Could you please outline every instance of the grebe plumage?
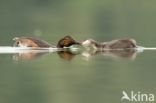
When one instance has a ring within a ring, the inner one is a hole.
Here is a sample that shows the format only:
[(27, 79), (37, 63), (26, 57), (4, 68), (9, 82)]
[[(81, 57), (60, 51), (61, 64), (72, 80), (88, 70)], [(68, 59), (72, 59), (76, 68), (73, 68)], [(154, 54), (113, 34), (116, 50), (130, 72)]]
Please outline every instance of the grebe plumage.
[(45, 48), (54, 47), (56, 46), (53, 46), (47, 42), (43, 40), (37, 38), (29, 37), (16, 37), (12, 39), (15, 41), (15, 42), (13, 46), (16, 47), (33, 47), (37, 48), (40, 47)]
[(127, 39), (120, 39), (114, 40), (107, 42), (101, 42), (101, 43), (96, 41), (92, 39), (88, 39), (82, 42), (82, 46), (89, 48), (98, 49), (123, 49), (136, 48), (137, 47), (136, 42), (134, 39), (125, 38)]
[(80, 45), (80, 43), (75, 40), (70, 36), (66, 36), (64, 37), (58, 41), (57, 47), (60, 48), (69, 47), (73, 45)]

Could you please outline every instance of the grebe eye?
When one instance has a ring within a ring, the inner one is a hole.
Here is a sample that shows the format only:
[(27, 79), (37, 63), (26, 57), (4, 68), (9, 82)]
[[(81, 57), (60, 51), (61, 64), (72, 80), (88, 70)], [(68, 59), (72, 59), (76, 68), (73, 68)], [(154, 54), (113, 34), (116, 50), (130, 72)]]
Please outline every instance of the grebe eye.
[(20, 42), (18, 40), (17, 44), (18, 46)]
[(18, 41), (17, 41), (12, 45), (15, 46), (19, 46), (20, 42)]

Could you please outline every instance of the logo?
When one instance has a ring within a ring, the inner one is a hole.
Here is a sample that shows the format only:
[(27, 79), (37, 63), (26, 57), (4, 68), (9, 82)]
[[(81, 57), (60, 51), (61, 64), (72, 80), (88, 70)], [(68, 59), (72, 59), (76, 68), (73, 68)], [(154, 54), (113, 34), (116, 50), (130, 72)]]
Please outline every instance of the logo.
[(149, 94), (140, 92), (141, 91), (136, 92), (132, 91), (129, 93), (125, 92), (127, 91), (122, 91), (122, 94), (121, 101), (128, 101), (141, 102), (153, 102), (154, 100), (154, 94), (150, 93)]

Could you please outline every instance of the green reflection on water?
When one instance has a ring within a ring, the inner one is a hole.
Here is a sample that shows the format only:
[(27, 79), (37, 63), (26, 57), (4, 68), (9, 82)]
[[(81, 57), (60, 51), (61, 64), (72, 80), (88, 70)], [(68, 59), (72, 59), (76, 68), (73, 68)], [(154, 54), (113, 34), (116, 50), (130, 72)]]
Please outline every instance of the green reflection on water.
[(120, 102), (121, 94), (122, 90), (132, 91), (130, 90), (139, 91), (146, 91), (154, 93), (155, 89), (154, 87), (156, 84), (154, 81), (155, 75), (155, 63), (153, 63), (151, 59), (156, 59), (152, 56), (156, 53), (149, 50), (149, 52), (145, 52), (139, 55), (134, 61), (130, 60), (120, 59), (121, 60), (106, 57), (104, 56), (95, 56), (91, 59), (87, 60), (81, 55), (77, 56), (70, 61), (65, 60), (60, 58), (56, 53), (52, 53), (41, 57), (34, 60), (14, 61), (11, 57), (11, 55), (3, 55), (1, 54), (0, 58), (1, 62), (0, 77), (1, 82), (0, 83), (0, 91), (1, 102), (11, 103), (14, 102), (35, 102), (44, 103), (46, 102), (67, 103), (94, 102), (101, 102), (105, 101), (110, 102)]

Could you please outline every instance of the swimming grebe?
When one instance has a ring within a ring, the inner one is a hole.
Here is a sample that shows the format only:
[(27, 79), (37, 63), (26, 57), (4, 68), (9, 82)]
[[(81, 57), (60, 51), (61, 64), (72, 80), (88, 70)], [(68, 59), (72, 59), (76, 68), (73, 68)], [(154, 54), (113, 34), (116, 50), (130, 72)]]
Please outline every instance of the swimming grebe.
[(47, 42), (40, 39), (35, 38), (31, 37), (16, 37), (12, 39), (15, 41), (15, 42), (13, 46), (16, 47), (35, 47), (36, 48), (41, 47), (45, 48), (54, 47), (56, 46), (53, 46)]
[(89, 40), (86, 40), (82, 42), (82, 46), (86, 47), (86, 48), (101, 49), (123, 49), (136, 48), (137, 47), (136, 42), (134, 39), (122, 39), (114, 40), (107, 42), (100, 43), (92, 39), (87, 39)]
[(59, 48), (69, 47), (76, 44), (79, 45), (80, 45), (80, 43), (76, 41), (70, 36), (65, 36), (65, 37), (59, 40), (57, 46)]

